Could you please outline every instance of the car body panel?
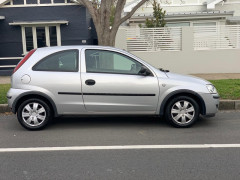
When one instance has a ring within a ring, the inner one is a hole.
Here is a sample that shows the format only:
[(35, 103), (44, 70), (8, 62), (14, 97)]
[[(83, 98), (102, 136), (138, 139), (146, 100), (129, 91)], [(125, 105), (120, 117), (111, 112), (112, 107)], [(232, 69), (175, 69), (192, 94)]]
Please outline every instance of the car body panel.
[[(150, 76), (134, 75), (122, 74), (100, 73), (90, 73), (86, 72), (85, 50), (93, 48), (83, 48), (81, 52), (81, 74), (83, 97), (85, 105), (88, 112), (100, 114), (104, 113), (105, 114), (155, 114), (157, 105), (158, 104), (159, 90), (158, 80), (156, 76)], [(86, 85), (85, 81), (89, 79), (95, 80), (96, 84), (92, 86)], [(121, 51), (117, 51), (111, 48), (105, 47), (100, 50), (106, 50), (115, 52), (123, 54)]]
[[(33, 71), (32, 68), (37, 62), (50, 54), (64, 50), (76, 49), (76, 47), (68, 47), (66, 48), (53, 49), (51, 48), (39, 48), (26, 62), (23, 66), (28, 68), (23, 68), (21, 67), (18, 71), (14, 73), (14, 78), (12, 78), (12, 84), (13, 88), (18, 89), (24, 89), (30, 91), (41, 92), (49, 96), (55, 103), (59, 114), (75, 114), (79, 112), (84, 112), (85, 110), (82, 97), (81, 95), (73, 95), (69, 96), (58, 94), (60, 92), (76, 92), (81, 93), (81, 87), (80, 72), (62, 72), (40, 71)], [(21, 78), (25, 75), (29, 75), (31, 79), (29, 83), (23, 83)]]
[[(129, 114), (154, 114), (158, 103), (159, 89), (158, 85), (158, 81), (156, 77), (149, 76), (131, 75), (108, 74), (100, 73), (82, 73), (81, 76), (82, 81), (82, 85), (83, 97), (86, 109), (90, 112), (103, 113), (112, 113), (116, 114), (120, 113)], [(89, 86), (84, 83), (88, 79), (94, 79), (96, 83), (94, 86)]]

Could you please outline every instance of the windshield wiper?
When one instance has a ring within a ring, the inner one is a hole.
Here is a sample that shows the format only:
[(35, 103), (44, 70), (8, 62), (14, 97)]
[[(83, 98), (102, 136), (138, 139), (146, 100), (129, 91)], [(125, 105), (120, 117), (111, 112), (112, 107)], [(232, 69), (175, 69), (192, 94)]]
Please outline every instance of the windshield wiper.
[(165, 72), (169, 72), (169, 70), (166, 70), (162, 68), (159, 68), (160, 71)]

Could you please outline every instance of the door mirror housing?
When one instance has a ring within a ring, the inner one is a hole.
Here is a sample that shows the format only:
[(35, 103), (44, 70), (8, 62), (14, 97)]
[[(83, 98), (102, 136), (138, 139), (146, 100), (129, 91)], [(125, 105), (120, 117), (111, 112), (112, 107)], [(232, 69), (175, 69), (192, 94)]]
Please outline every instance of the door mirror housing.
[(141, 66), (141, 68), (139, 72), (138, 73), (139, 75), (148, 76), (152, 76), (152, 72), (146, 67), (145, 66)]

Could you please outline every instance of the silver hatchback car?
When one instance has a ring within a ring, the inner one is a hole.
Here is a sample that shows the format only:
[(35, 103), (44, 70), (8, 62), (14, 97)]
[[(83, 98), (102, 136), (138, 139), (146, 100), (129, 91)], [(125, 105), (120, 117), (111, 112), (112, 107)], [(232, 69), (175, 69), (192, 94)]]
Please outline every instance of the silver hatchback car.
[(66, 46), (64, 47), (53, 47), (41, 48), (30, 51), (19, 63), (14, 70), (12, 77), (12, 85), (7, 95), (9, 107), (11, 108), (13, 113), (17, 113), (17, 117), (21, 125), (27, 129), (31, 130), (35, 130), (44, 128), (52, 118), (65, 115), (145, 115), (162, 116), (171, 124), (176, 127), (190, 127), (198, 118), (200, 114), (204, 116), (214, 116), (218, 110), (219, 102), (219, 96), (214, 86), (209, 82), (199, 78), (175, 74), (162, 69), (157, 69), (135, 56), (125, 51), (111, 47), (91, 46)]

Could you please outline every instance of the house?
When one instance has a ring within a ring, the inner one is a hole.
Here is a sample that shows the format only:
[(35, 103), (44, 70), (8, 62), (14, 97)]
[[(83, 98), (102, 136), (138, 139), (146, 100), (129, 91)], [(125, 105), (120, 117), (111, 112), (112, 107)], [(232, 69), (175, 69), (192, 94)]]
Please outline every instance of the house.
[[(215, 26), (229, 24), (240, 24), (240, 0), (156, 0), (166, 12), (166, 26), (172, 27), (193, 26)], [(153, 12), (152, 7), (152, 3), (148, 2), (138, 9), (134, 15), (130, 19), (127, 24), (128, 25), (134, 27), (144, 23), (146, 18), (152, 18), (152, 14)], [(140, 0), (128, 0), (124, 10), (127, 14), (139, 1)]]
[(25, 55), (32, 49), (48, 46), (75, 45), (90, 45), (97, 44), (97, 37), (94, 26), (92, 22), (91, 17), (86, 8), (69, 0), (0, 0), (0, 75), (10, 75), (16, 65), (22, 58)]

